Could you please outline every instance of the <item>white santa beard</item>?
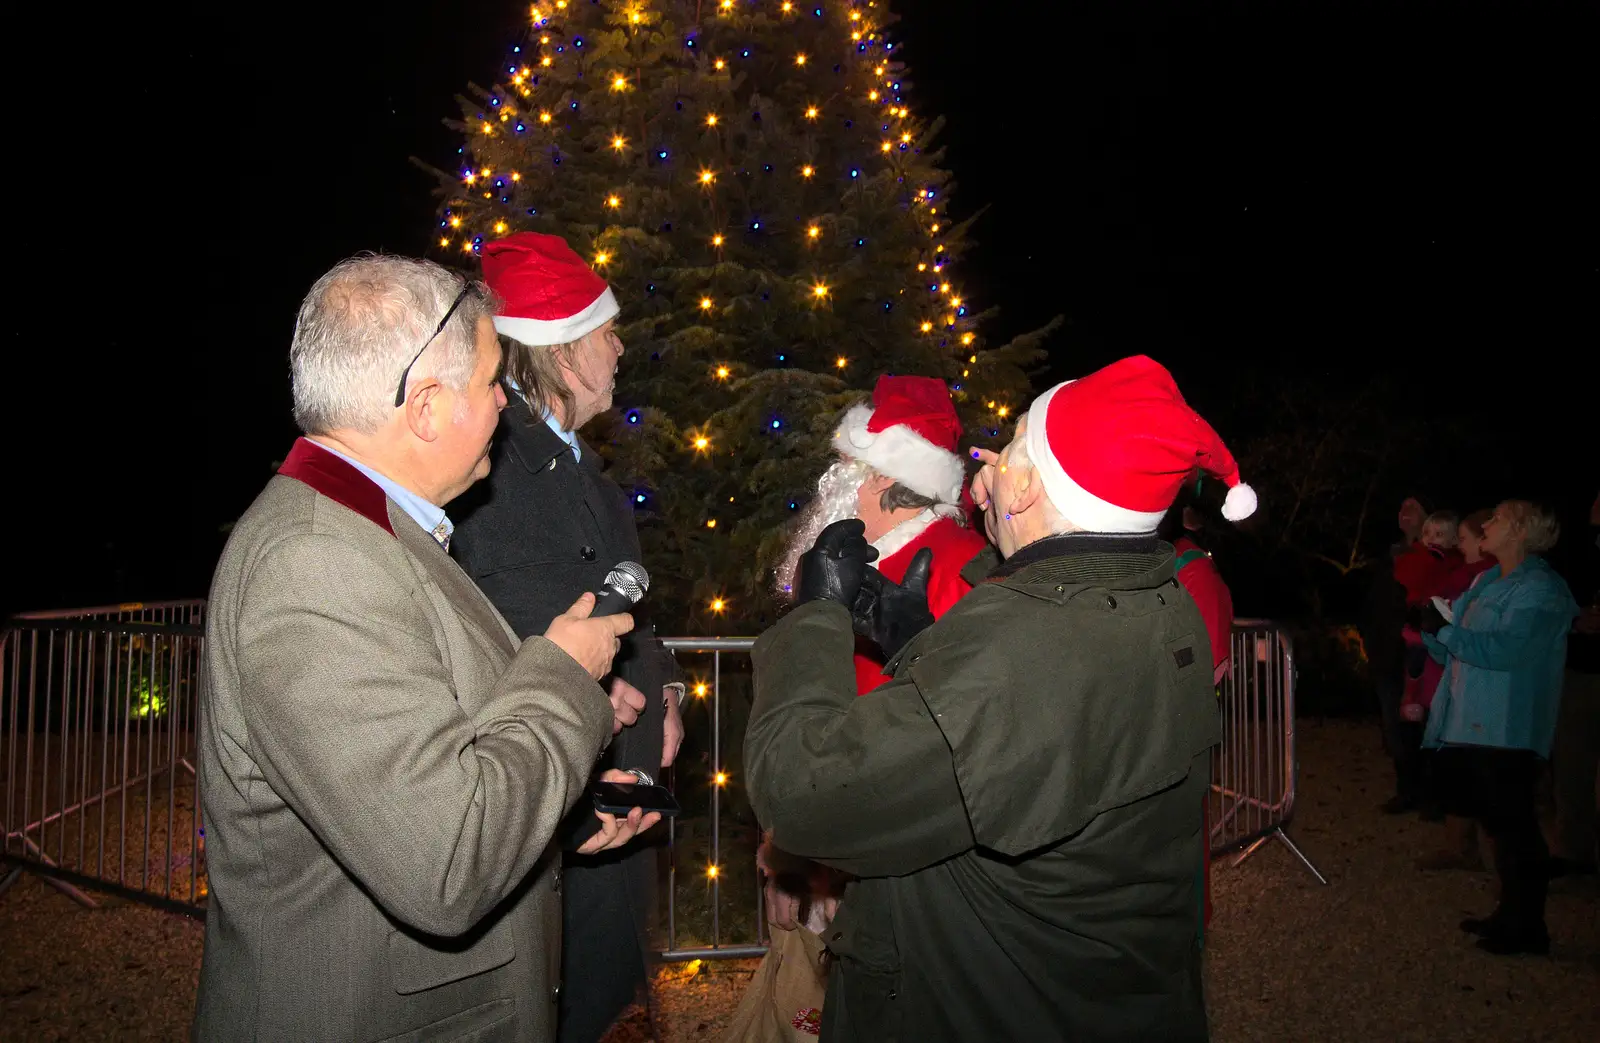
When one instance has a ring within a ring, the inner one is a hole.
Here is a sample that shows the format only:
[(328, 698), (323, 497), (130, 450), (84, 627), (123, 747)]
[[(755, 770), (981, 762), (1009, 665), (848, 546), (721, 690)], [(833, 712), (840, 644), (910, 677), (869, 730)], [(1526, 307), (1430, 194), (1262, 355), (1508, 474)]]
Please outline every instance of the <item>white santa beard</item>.
[(818, 481), (817, 493), (802, 513), (796, 528), (775, 571), (776, 593), (780, 600), (792, 599), (799, 560), (813, 545), (823, 529), (835, 522), (856, 517), (859, 510), (859, 487), (876, 472), (868, 465), (854, 459), (837, 461), (827, 469)]

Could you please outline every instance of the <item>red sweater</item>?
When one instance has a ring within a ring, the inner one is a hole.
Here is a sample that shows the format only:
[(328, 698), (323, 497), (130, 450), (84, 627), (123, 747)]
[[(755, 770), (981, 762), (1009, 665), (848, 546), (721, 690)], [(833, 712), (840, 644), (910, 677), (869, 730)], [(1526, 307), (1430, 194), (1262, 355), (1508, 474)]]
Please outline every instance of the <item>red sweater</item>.
[(1450, 576), (1464, 561), (1456, 550), (1438, 551), (1417, 540), (1395, 560), (1394, 577), (1405, 589), (1407, 606), (1415, 606), (1424, 603), (1441, 589)]
[[(988, 543), (979, 532), (959, 525), (954, 519), (941, 517), (936, 519), (908, 542), (878, 560), (873, 566), (888, 579), (897, 583), (901, 581), (915, 554), (926, 546), (933, 550), (928, 593), (929, 607), (935, 619), (941, 618), (971, 587), (960, 576), (961, 569)], [(877, 647), (864, 639), (858, 639), (855, 660), (858, 694), (865, 694), (891, 678), (882, 671), (884, 661)]]
[[(1191, 561), (1178, 571), (1177, 578), (1197, 604), (1207, 631), (1213, 653), (1214, 679), (1217, 684), (1227, 674), (1231, 663), (1231, 632), (1233, 609), (1230, 591), (1209, 555), (1202, 551), (1202, 556)], [(1201, 549), (1188, 537), (1184, 536), (1175, 541), (1174, 550), (1179, 558), (1189, 551)]]

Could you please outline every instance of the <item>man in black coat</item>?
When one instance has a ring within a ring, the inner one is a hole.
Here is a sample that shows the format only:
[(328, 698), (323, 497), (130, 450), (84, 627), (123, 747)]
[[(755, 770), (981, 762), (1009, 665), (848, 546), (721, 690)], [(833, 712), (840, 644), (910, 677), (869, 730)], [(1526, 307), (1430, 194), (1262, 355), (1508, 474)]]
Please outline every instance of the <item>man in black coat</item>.
[[(619, 309), (609, 287), (558, 237), (523, 232), (488, 244), (483, 257), (485, 280), (503, 300), (494, 321), (506, 345), (508, 405), (501, 415), (491, 459), (491, 477), (451, 507), (458, 518), (451, 545), (458, 560), (520, 636), (538, 633), (583, 591), (598, 591), (617, 562), (640, 560), (640, 546), (629, 499), (602, 471), (601, 457), (574, 432), (610, 406), (616, 365), (623, 348), (612, 327)], [(649, 948), (646, 930), (655, 874), (652, 852), (644, 841), (595, 857), (572, 853), (597, 820), (589, 802), (582, 799), (567, 823), (563, 877), (563, 947), (558, 1039), (565, 1043), (596, 1043), (643, 983)], [(647, 602), (633, 607), (636, 629), (621, 641), (607, 686), (626, 686), (645, 709), (638, 723), (620, 734), (599, 766), (652, 781), (672, 759), (683, 734), (678, 704), (683, 691), (675, 665), (648, 623)]]

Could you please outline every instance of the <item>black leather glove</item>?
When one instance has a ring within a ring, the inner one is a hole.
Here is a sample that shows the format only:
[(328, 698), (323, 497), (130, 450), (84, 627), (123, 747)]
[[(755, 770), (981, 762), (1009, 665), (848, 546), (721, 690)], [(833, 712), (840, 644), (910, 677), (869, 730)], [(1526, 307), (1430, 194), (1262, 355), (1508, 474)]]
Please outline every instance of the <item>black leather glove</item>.
[(1427, 634), (1435, 634), (1449, 623), (1431, 602), (1422, 607), (1418, 629)]
[(926, 598), (933, 554), (931, 548), (922, 548), (913, 558), (901, 582), (897, 584), (870, 568), (852, 609), (852, 624), (855, 632), (875, 642), (887, 658), (891, 658), (915, 636), (935, 621)]
[(812, 548), (800, 558), (796, 586), (796, 605), (816, 600), (834, 600), (849, 608), (854, 604), (871, 562), (878, 557), (878, 552), (864, 538), (864, 523), (858, 519), (847, 519), (830, 524), (819, 535)]

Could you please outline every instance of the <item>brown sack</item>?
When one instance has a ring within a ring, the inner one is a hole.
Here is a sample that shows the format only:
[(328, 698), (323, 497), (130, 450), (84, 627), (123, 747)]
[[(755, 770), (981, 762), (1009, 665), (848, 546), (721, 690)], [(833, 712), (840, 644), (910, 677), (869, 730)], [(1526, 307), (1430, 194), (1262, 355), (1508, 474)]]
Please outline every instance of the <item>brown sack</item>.
[(814, 1043), (819, 1033), (827, 976), (822, 964), (823, 943), (819, 935), (803, 927), (793, 930), (773, 929), (768, 950), (738, 1008), (721, 1043)]

